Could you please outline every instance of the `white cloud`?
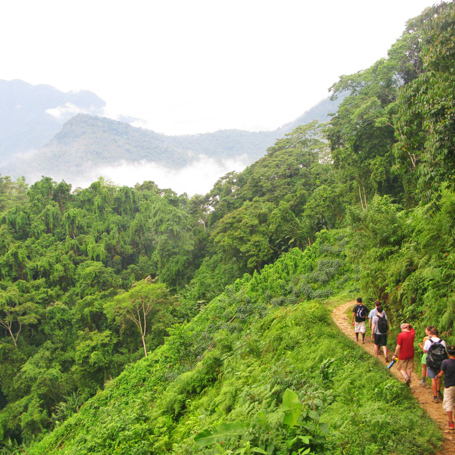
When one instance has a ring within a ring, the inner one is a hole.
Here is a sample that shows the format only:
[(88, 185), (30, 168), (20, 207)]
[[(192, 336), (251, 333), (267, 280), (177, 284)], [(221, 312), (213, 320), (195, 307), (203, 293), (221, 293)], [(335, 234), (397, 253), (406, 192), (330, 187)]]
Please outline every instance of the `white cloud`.
[(55, 108), (47, 109), (45, 112), (53, 117), (62, 123), (66, 121), (73, 116), (81, 113), (88, 114), (94, 114), (94, 109), (87, 109), (79, 107), (69, 102)]
[(25, 160), (30, 159), (41, 152), (40, 149), (36, 149), (32, 148), (26, 151), (21, 153), (17, 153), (12, 157), (12, 161), (19, 160)]
[(195, 162), (181, 169), (177, 170), (170, 169), (153, 162), (148, 162), (144, 161), (133, 163), (123, 161), (117, 164), (99, 169), (93, 172), (92, 176), (93, 180), (87, 184), (88, 180), (84, 177), (84, 181), (74, 182), (74, 186), (86, 187), (100, 176), (115, 183), (117, 185), (124, 185), (132, 187), (137, 183), (141, 183), (145, 181), (154, 181), (161, 189), (170, 188), (178, 194), (186, 193), (190, 196), (197, 194), (205, 194), (209, 192), (218, 179), (227, 173), (234, 170), (238, 172), (242, 171), (247, 165), (245, 156), (240, 156), (234, 159), (218, 161), (212, 158), (200, 155)]

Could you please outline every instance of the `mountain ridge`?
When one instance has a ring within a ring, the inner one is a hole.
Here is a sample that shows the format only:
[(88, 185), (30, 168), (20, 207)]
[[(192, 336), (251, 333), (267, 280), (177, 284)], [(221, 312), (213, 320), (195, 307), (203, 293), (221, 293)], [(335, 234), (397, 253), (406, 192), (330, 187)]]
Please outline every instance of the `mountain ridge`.
[[(65, 94), (50, 86), (33, 86), (17, 79), (6, 84), (0, 80), (0, 91), (6, 87), (18, 86), (22, 89), (21, 95), (10, 94), (9, 111), (14, 110), (14, 102), (26, 98), (26, 93), (34, 92), (27, 106), (31, 105), (36, 98), (50, 98), (37, 102), (38, 107), (33, 114), (31, 109), (26, 117), (31, 119), (18, 125), (15, 134), (8, 142), (10, 147), (5, 147), (6, 133), (0, 130), (0, 174), (16, 178), (23, 176), (30, 184), (44, 176), (73, 183), (79, 182), (81, 176), (94, 180), (102, 176), (105, 168), (125, 164), (137, 164), (150, 163), (167, 169), (178, 170), (195, 163), (199, 160), (209, 158), (218, 163), (233, 159), (247, 166), (264, 156), (267, 149), (297, 126), (314, 120), (327, 121), (331, 111), (335, 111), (339, 102), (326, 99), (314, 106), (297, 119), (274, 130), (254, 132), (236, 129), (229, 129), (193, 135), (168, 135), (132, 125), (128, 122), (110, 119), (102, 115), (105, 102), (91, 92), (85, 91)], [(19, 143), (16, 151), (12, 151), (12, 144), (23, 128), (22, 134), (27, 138), (25, 131), (40, 131), (39, 139), (34, 136)], [(52, 136), (44, 140), (49, 131), (53, 132)], [(71, 116), (71, 108), (76, 114)]]
[(60, 130), (65, 121), (77, 112), (101, 113), (105, 105), (104, 101), (92, 92), (85, 90), (77, 92), (64, 93), (53, 87), (45, 84), (33, 85), (18, 79), (10, 81), (0, 80), (0, 98), (2, 102), (0, 110), (0, 163), (5, 163), (10, 160), (12, 156), (41, 148)]

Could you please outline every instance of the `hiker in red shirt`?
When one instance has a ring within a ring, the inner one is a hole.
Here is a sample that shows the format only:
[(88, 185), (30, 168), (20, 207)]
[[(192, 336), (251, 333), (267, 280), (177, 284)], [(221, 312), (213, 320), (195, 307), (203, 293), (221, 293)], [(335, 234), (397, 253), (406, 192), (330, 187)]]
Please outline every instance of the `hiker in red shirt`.
[(404, 322), (401, 326), (402, 331), (397, 338), (397, 345), (395, 350), (394, 357), (398, 357), (398, 364), (397, 366), (403, 377), (405, 379), (406, 385), (410, 386), (412, 372), (414, 369), (414, 347), (415, 331), (410, 324)]

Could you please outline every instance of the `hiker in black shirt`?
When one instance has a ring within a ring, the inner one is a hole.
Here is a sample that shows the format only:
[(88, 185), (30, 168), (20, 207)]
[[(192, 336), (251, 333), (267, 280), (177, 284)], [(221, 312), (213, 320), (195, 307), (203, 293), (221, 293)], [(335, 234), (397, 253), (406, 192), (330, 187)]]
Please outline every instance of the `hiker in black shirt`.
[(362, 335), (362, 343), (366, 342), (365, 341), (365, 337), (366, 327), (365, 320), (367, 319), (369, 312), (368, 308), (362, 303), (362, 298), (358, 297), (357, 300), (357, 305), (353, 308), (352, 315), (352, 324), (354, 325), (355, 331), (356, 341), (359, 342), (359, 333), (363, 334)]
[(449, 421), (448, 423), (449, 429), (454, 430), (453, 411), (455, 404), (455, 345), (447, 346), (447, 351), (449, 358), (443, 361), (441, 365), (441, 370), (436, 377), (441, 378), (444, 374), (444, 391), (443, 408), (447, 413)]

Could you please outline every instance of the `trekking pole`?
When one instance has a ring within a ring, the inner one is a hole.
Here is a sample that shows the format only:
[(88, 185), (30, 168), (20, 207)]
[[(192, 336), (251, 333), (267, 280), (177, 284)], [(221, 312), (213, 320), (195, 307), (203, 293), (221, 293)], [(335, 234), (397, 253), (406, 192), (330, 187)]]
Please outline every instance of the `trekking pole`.
[(395, 364), (398, 359), (397, 357), (392, 357), (392, 361), (390, 363), (387, 368), (390, 369), (391, 369), (394, 364)]

